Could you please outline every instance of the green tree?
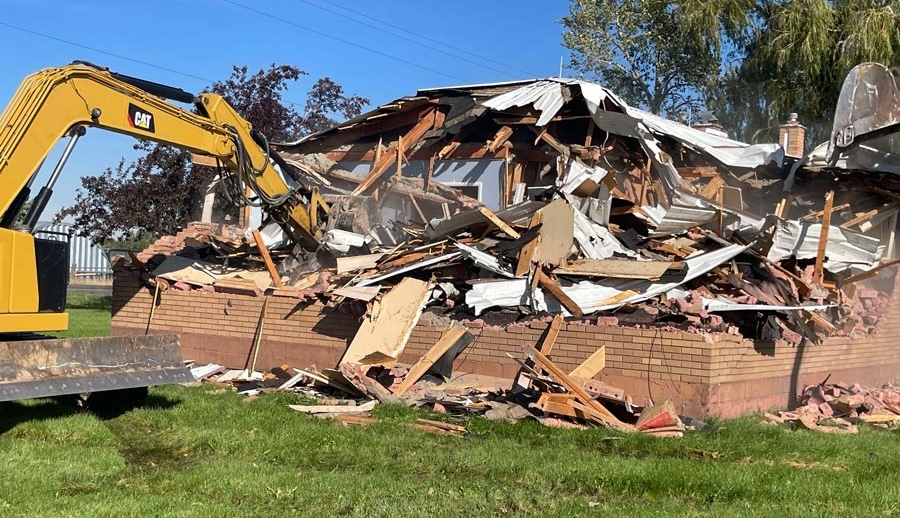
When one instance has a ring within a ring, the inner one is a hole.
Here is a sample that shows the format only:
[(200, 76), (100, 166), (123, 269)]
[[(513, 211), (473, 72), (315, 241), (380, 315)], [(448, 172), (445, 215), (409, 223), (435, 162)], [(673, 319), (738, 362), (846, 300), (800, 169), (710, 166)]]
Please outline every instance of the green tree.
[(739, 1), (712, 0), (708, 2), (693, 1), (680, 3), (661, 0), (572, 0), (569, 15), (563, 18), (563, 45), (572, 51), (572, 67), (586, 76), (596, 78), (631, 104), (657, 114), (673, 117), (701, 107), (703, 93), (719, 74), (723, 43), (729, 38), (734, 38), (744, 26), (745, 11)]
[(810, 141), (820, 141), (829, 135), (837, 97), (846, 74), (858, 63), (871, 61), (900, 66), (900, 0), (678, 0), (672, 3), (659, 0), (571, 0), (569, 16), (563, 18), (563, 44), (571, 50), (573, 67), (588, 76), (594, 76), (634, 105), (674, 118), (682, 113), (685, 107), (706, 104), (734, 138), (750, 141), (771, 141), (776, 137), (778, 124), (794, 111), (809, 128)]
[[(748, 17), (749, 38), (736, 42), (741, 59), (726, 71), (719, 94), (710, 96), (719, 111), (732, 113), (732, 117), (721, 117), (731, 130), (749, 139), (755, 134), (771, 139), (778, 124), (792, 112), (798, 113), (801, 121), (808, 127), (811, 141), (818, 142), (828, 138), (835, 107), (842, 83), (850, 69), (859, 63), (873, 61), (889, 65), (900, 65), (900, 0), (792, 0), (760, 2), (756, 4)], [(741, 108), (749, 105), (766, 111), (762, 114), (748, 112)]]

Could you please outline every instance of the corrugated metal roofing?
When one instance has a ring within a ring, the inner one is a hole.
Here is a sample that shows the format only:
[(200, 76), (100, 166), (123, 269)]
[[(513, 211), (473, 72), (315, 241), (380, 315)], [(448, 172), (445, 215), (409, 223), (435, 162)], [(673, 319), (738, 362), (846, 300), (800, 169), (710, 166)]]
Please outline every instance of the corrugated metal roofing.
[(546, 125), (564, 105), (565, 101), (562, 83), (555, 81), (546, 80), (528, 84), (484, 102), (484, 106), (491, 109), (500, 111), (515, 107), (530, 105), (541, 112), (541, 116), (537, 119), (536, 126)]
[(71, 225), (63, 223), (56, 224), (48, 222), (43, 222), (36, 225), (33, 235), (38, 238), (59, 241), (68, 241), (70, 246), (69, 257), (70, 271), (74, 270), (76, 274), (101, 275), (112, 275), (112, 270), (107, 253), (103, 248), (92, 243), (88, 238), (76, 235)]

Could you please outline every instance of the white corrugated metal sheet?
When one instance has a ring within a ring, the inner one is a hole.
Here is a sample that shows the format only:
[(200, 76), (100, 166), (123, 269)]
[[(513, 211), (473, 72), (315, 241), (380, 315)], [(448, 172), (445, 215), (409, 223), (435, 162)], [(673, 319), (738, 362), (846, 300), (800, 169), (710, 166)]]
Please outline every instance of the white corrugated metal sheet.
[(70, 247), (69, 254), (70, 271), (74, 271), (76, 275), (111, 275), (113, 271), (106, 251), (101, 247), (92, 243), (90, 239), (77, 235), (71, 225), (63, 223), (56, 224), (48, 222), (43, 222), (36, 225), (33, 235), (37, 238), (60, 241), (68, 241)]

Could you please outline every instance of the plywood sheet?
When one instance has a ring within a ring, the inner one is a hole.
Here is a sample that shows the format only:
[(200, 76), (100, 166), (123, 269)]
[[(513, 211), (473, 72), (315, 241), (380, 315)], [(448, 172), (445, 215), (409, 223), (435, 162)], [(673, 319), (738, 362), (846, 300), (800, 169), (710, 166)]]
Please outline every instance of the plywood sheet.
[(574, 216), (572, 207), (564, 199), (557, 199), (540, 210), (542, 226), (531, 261), (543, 265), (562, 265), (571, 251), (574, 238)]
[(400, 355), (428, 299), (432, 284), (408, 276), (383, 296), (382, 300), (374, 306), (371, 314), (367, 316), (341, 360), (340, 363), (359, 363), (365, 358), (377, 353), (395, 359)]

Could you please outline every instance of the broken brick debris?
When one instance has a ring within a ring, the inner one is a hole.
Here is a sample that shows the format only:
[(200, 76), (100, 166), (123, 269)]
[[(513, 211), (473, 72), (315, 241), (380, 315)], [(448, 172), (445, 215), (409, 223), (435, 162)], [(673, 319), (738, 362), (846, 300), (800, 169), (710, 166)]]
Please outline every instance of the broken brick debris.
[(829, 384), (824, 382), (817, 385), (807, 386), (799, 396), (795, 406), (792, 410), (763, 414), (764, 422), (786, 425), (830, 433), (855, 434), (858, 430), (858, 425), (865, 424), (877, 428), (895, 428), (900, 422), (900, 388), (890, 384), (885, 384), (879, 387), (865, 387), (858, 384), (849, 385), (838, 382)]

